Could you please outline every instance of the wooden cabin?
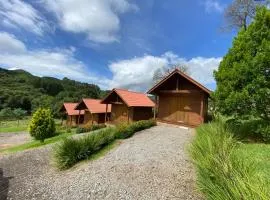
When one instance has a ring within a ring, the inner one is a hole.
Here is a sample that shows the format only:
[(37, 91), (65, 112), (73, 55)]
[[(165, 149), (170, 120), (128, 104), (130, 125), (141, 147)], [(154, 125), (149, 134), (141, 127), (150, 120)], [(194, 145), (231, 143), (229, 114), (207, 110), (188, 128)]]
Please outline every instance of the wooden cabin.
[(190, 77), (179, 70), (176, 69), (166, 77), (159, 82), (147, 92), (155, 96), (157, 104), (157, 120), (170, 123), (176, 124), (180, 124), (189, 126), (193, 127), (199, 125), (205, 121), (207, 115), (208, 103), (208, 99), (211, 91), (206, 88), (202, 85)]
[(113, 123), (132, 122), (142, 120), (147, 120), (153, 117), (153, 108), (155, 105), (153, 101), (145, 94), (137, 92), (134, 92), (122, 89), (114, 89), (100, 102), (107, 105), (110, 104), (112, 105), (111, 110), (111, 122)]
[(64, 103), (61, 109), (60, 108), (60, 112), (62, 112), (67, 115), (66, 118), (66, 125), (69, 126), (75, 126), (79, 124), (82, 124), (84, 120), (84, 111), (81, 111), (75, 110), (75, 106), (76, 107), (78, 103)]
[[(82, 99), (82, 101), (78, 103), (78, 104), (75, 109), (78, 110), (82, 110), (85, 112), (84, 115), (84, 119), (83, 123), (86, 124), (97, 124), (104, 123), (109, 120), (110, 115), (111, 111), (111, 105), (108, 105), (107, 108), (107, 115), (105, 116), (105, 115), (106, 111), (106, 106), (105, 104), (101, 104), (101, 100), (99, 99)], [(105, 121), (105, 117), (108, 119), (106, 120)]]

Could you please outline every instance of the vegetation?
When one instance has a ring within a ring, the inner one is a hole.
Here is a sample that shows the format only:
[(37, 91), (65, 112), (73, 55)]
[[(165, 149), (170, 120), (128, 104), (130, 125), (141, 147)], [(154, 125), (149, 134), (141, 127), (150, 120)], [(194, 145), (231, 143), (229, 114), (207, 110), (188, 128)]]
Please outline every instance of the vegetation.
[(45, 139), (44, 142), (41, 143), (40, 141), (36, 140), (31, 141), (24, 144), (19, 145), (7, 148), (0, 150), (1, 153), (14, 153), (16, 152), (25, 150), (38, 147), (49, 144), (54, 143), (60, 141), (61, 141), (66, 138), (74, 134), (75, 133), (71, 131), (69, 132), (60, 132), (56, 134), (56, 136), (49, 138)]
[(29, 131), (30, 135), (36, 139), (42, 141), (40, 142), (44, 142), (44, 138), (45, 139), (56, 135), (55, 134), (56, 129), (54, 120), (50, 110), (49, 109), (45, 109), (41, 108), (34, 113), (31, 121), (29, 127)]
[(79, 161), (88, 159), (94, 154), (113, 142), (117, 139), (124, 139), (129, 137), (133, 135), (137, 131), (145, 129), (155, 125), (155, 121), (149, 120), (147, 121), (141, 121), (133, 123), (129, 125), (125, 125), (121, 126), (106, 128), (83, 137), (75, 139), (76, 138), (68, 138), (63, 141), (57, 145), (54, 150), (54, 156), (56, 163), (57, 167), (61, 169), (66, 169), (74, 165)]
[(23, 110), (27, 111), (28, 114), (36, 110), (40, 107), (45, 108), (50, 108), (53, 112), (54, 117), (60, 117), (59, 111), (64, 101), (65, 102), (76, 102), (84, 98), (99, 98), (105, 95), (107, 91), (102, 91), (97, 85), (78, 82), (65, 78), (61, 80), (55, 78), (47, 77), (38, 77), (34, 76), (29, 73), (22, 70), (7, 70), (0, 68), (0, 110), (4, 108), (9, 108), (13, 109), (20, 108)]
[[(257, 167), (255, 160), (246, 152), (250, 152), (253, 150), (246, 151), (246, 148), (242, 147), (233, 136), (229, 128), (222, 120), (203, 125), (197, 129), (197, 135), (190, 148), (191, 155), (197, 169), (197, 180), (199, 189), (205, 194), (207, 199), (219, 200), (236, 199), (256, 199), (265, 200), (270, 198), (269, 189), (269, 185), (267, 185), (267, 177), (265, 176), (268, 172), (263, 176), (261, 171)], [(266, 159), (268, 154), (264, 154)], [(267, 165), (269, 165), (268, 161)]]
[(9, 120), (1, 121), (0, 124), (0, 133), (18, 132), (23, 131), (27, 131), (28, 126), (29, 122), (29, 119), (27, 118), (23, 118), (25, 119), (20, 120), (18, 124), (18, 121), (13, 120)]
[(253, 119), (257, 120), (258, 118), (262, 122), (255, 132), (260, 132), (264, 139), (266, 139), (270, 137), (270, 74), (269, 68), (270, 64), (270, 11), (264, 7), (262, 7), (257, 10), (254, 21), (247, 27), (246, 31), (241, 30), (235, 39), (232, 47), (222, 61), (218, 69), (214, 74), (217, 84), (217, 88), (213, 95), (216, 111), (224, 115), (232, 117), (236, 119), (241, 119), (248, 120)]
[(87, 125), (83, 127), (79, 127), (76, 129), (76, 133), (83, 133), (97, 130), (103, 128), (107, 127), (106, 126), (105, 124), (94, 124), (89, 126)]

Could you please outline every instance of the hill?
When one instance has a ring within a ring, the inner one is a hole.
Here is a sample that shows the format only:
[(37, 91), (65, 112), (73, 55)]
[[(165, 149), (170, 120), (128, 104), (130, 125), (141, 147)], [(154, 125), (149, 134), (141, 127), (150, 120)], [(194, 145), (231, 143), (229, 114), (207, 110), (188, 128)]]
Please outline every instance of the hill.
[(106, 92), (101, 90), (98, 86), (93, 84), (83, 83), (65, 78), (61, 80), (56, 78), (48, 77), (38, 77), (31, 74), (23, 70), (8, 70), (0, 68), (0, 110), (7, 107), (13, 108), (21, 108), (25, 110), (29, 113), (35, 110), (39, 107), (47, 107), (51, 108), (56, 116), (60, 115), (58, 112), (63, 102), (74, 102), (79, 101), (82, 97), (95, 98), (101, 98)]

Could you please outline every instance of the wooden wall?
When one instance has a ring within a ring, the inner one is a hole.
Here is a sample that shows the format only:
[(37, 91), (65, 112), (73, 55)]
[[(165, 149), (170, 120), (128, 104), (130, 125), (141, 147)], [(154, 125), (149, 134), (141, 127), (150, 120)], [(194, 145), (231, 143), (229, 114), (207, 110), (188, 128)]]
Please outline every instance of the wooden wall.
[(153, 118), (153, 110), (152, 112), (153, 108), (151, 107), (134, 107), (133, 110), (133, 114), (132, 119), (133, 121), (146, 120)]

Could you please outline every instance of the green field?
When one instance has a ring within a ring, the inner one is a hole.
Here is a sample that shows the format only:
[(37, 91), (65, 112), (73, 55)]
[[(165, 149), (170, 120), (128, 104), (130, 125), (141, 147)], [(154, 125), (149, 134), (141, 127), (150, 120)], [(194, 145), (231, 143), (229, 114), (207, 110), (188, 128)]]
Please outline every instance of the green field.
[(265, 181), (265, 186), (266, 184), (269, 188), (269, 192), (270, 190), (270, 144), (262, 144), (254, 143), (250, 143), (248, 144), (241, 144), (239, 149), (238, 150), (239, 157), (240, 157), (245, 160), (248, 160), (254, 162), (257, 168), (257, 170), (256, 171), (260, 173), (260, 175)]
[(0, 133), (18, 132), (23, 131), (27, 131), (28, 126), (29, 122), (29, 118), (21, 120), (18, 121), (16, 120), (6, 121), (1, 121), (0, 124)]

